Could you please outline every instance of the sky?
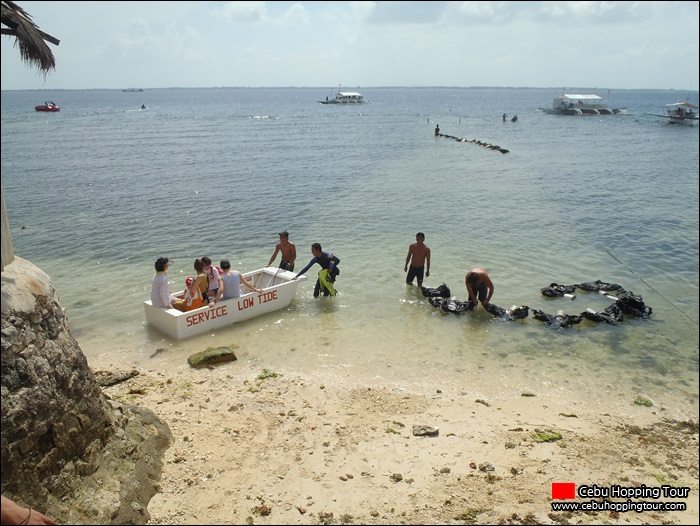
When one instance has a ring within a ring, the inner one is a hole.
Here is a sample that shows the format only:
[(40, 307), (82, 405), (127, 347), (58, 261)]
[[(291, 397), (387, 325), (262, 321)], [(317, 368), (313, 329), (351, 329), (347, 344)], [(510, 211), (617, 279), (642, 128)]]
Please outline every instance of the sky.
[(56, 68), (46, 76), (22, 62), (13, 37), (1, 36), (1, 90), (34, 89), (101, 89), (195, 87), (386, 87), (390, 86), (511, 87), (698, 90), (699, 2), (647, 1), (506, 2), (404, 2), (398, 1), (320, 2), (207, 2), (17, 1), (41, 30), (61, 40), (59, 46), (50, 45), (56, 59)]

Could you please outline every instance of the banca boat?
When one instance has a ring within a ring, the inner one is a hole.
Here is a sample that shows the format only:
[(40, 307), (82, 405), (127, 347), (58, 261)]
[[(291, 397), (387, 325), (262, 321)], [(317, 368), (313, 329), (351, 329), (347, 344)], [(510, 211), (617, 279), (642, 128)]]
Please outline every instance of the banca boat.
[(678, 102), (674, 103), (668, 104), (665, 105), (663, 114), (651, 114), (661, 117), (667, 118), (669, 123), (674, 124), (679, 124), (692, 125), (697, 122), (699, 118), (698, 113), (698, 106), (688, 102)]
[(557, 97), (553, 100), (552, 108), (540, 108), (541, 111), (550, 114), (564, 115), (585, 116), (610, 115), (629, 115), (629, 112), (624, 108), (609, 108), (602, 102), (603, 100), (600, 96), (592, 94), (564, 94)]
[(366, 103), (362, 94), (357, 92), (341, 91), (337, 91), (335, 98), (329, 99), (327, 96), (325, 101), (318, 101), (322, 104), (359, 104)]

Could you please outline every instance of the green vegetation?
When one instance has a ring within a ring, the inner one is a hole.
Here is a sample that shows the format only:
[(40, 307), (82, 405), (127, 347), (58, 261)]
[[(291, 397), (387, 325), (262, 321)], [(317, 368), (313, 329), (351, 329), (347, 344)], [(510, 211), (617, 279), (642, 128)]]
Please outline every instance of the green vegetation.
[(549, 430), (539, 431), (532, 434), (532, 439), (536, 442), (542, 443), (543, 442), (554, 442), (562, 439), (561, 433), (555, 431)]
[(282, 374), (276, 373), (266, 368), (262, 369), (262, 373), (257, 376), (258, 381), (259, 380), (263, 380), (269, 378), (275, 378), (283, 376)]
[(646, 407), (651, 407), (653, 406), (653, 402), (645, 397), (639, 396), (634, 400), (634, 404)]

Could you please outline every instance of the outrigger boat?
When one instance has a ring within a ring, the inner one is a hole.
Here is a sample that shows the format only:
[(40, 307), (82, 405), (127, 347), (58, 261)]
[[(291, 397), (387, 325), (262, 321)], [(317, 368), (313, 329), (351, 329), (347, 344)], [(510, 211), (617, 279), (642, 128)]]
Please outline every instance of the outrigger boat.
[[(220, 328), (286, 307), (291, 301), (300, 282), (308, 278), (303, 275), (294, 280), (295, 273), (272, 267), (267, 267), (242, 274), (254, 287), (262, 289), (262, 293), (247, 291), (239, 297), (221, 301), (211, 308), (207, 305), (187, 312), (182, 312), (178, 310), (154, 307), (149, 299), (144, 302), (145, 312), (147, 323), (157, 328), (166, 334), (178, 340)], [(182, 297), (183, 290), (175, 296)]]
[(319, 101), (322, 104), (362, 104), (366, 103), (363, 95), (357, 92), (349, 91), (340, 91), (340, 88), (334, 98), (329, 99), (327, 96), (325, 100)]
[(610, 108), (606, 106), (600, 96), (592, 94), (564, 94), (555, 98), (551, 108), (540, 108), (543, 113), (561, 115), (586, 116), (611, 115), (629, 115), (629, 112), (624, 108)]
[(669, 123), (674, 124), (681, 124), (692, 125), (699, 120), (698, 113), (698, 106), (688, 102), (675, 102), (677, 103), (665, 104), (664, 113), (660, 114), (652, 113), (650, 115), (667, 118)]

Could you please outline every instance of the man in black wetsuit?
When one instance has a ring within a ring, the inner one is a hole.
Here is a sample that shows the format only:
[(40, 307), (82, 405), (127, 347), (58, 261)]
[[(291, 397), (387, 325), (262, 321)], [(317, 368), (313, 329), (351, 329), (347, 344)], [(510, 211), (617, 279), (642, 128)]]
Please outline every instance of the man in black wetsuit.
[(319, 277), (316, 282), (314, 293), (314, 297), (318, 297), (322, 289), (325, 296), (335, 296), (337, 293), (333, 284), (340, 271), (337, 266), (341, 260), (329, 252), (323, 252), (320, 243), (313, 243), (311, 250), (313, 256), (309, 263), (292, 279), (295, 280), (311, 268), (314, 264), (318, 263), (323, 269), (318, 273)]

